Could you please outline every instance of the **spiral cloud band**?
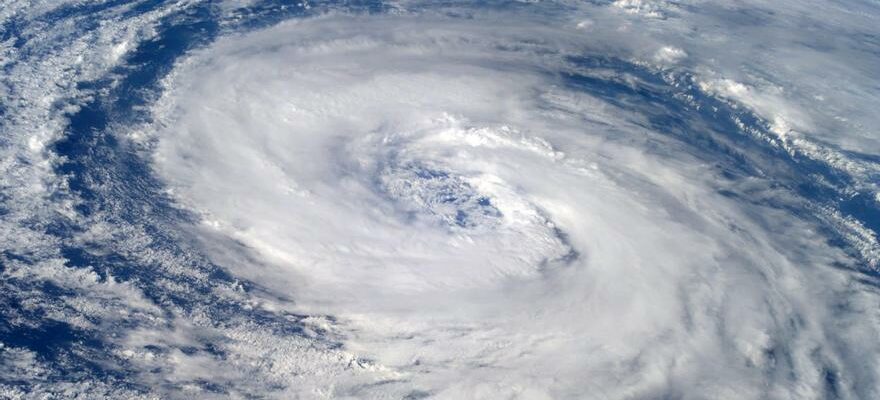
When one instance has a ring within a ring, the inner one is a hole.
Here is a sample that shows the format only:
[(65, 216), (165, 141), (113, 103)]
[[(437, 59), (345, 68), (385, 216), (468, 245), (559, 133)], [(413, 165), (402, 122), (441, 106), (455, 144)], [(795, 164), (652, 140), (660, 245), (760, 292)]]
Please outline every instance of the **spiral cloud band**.
[[(849, 11), (825, 5), (750, 2), (735, 7), (699, 2), (636, 1), (445, 4), (406, 2), (353, 5), (257, 2), (69, 6), (64, 13), (8, 6), (5, 78), (3, 180), (3, 321), (0, 343), (0, 394), (15, 398), (80, 394), (88, 397), (181, 398), (510, 398), (867, 399), (880, 396), (880, 298), (878, 291), (880, 146), (875, 128), (877, 45), (876, 6), (858, 3)], [(71, 30), (58, 38), (80, 44), (82, 55), (54, 49), (37, 32), (41, 20)], [(34, 74), (76, 80), (35, 100)], [(840, 47), (801, 43), (796, 34), (815, 31), (842, 35)], [(87, 10), (108, 22), (81, 28), (73, 26)], [(833, 91), (816, 67), (838, 75), (845, 90)], [(791, 21), (820, 11), (827, 17), (806, 28)]]

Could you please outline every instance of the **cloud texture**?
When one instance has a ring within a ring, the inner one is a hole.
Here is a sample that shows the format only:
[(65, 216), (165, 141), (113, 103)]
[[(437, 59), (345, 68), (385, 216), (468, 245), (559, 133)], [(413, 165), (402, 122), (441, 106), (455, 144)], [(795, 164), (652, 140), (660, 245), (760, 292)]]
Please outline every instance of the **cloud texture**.
[[(0, 49), (11, 56), (3, 83), (3, 160), (2, 269), (5, 310), (0, 349), (0, 396), (76, 393), (100, 396), (331, 398), (866, 399), (880, 396), (880, 298), (877, 291), (879, 147), (874, 125), (877, 6), (748, 2), (735, 4), (646, 1), (554, 2), (473, 5), (408, 1), (348, 7), (303, 3), (294, 7), (270, 2), (178, 3), (146, 12), (138, 8), (9, 4), (9, 38)], [(61, 344), (48, 350), (19, 338), (42, 334)], [(42, 38), (41, 20), (69, 29)], [(96, 11), (108, 23), (79, 27), (86, 15)], [(75, 43), (74, 50), (53, 49), (52, 41)]]

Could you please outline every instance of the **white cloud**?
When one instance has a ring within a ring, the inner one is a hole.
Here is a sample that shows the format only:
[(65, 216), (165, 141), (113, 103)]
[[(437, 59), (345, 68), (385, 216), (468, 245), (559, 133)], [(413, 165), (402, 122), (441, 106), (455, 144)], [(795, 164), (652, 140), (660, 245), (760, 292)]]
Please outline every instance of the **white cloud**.
[(656, 52), (654, 57), (656, 61), (663, 63), (676, 63), (681, 60), (687, 57), (687, 53), (683, 50), (679, 48), (668, 46), (663, 46)]
[[(218, 384), (228, 396), (305, 397), (399, 397), (430, 394), (440, 398), (641, 398), (645, 397), (788, 398), (874, 398), (879, 391), (877, 291), (843, 267), (880, 260), (876, 235), (859, 221), (828, 204), (814, 204), (787, 189), (790, 182), (776, 180), (773, 159), (754, 167), (761, 173), (726, 179), (719, 170), (739, 168), (725, 157), (766, 157), (699, 147), (650, 124), (660, 104), (603, 97), (569, 87), (560, 74), (589, 74), (601, 82), (652, 91), (661, 83), (643, 81), (632, 71), (583, 67), (569, 57), (598, 55), (647, 67), (672, 87), (694, 85), (701, 93), (762, 118), (767, 130), (756, 133), (738, 119), (740, 128), (852, 179), (851, 192), (869, 191), (879, 203), (877, 163), (846, 150), (877, 154), (875, 51), (858, 40), (873, 35), (873, 6), (856, 2), (847, 9), (815, 2), (713, 4), (697, 1), (621, 0), (609, 3), (559, 2), (565, 12), (547, 14), (541, 1), (510, 12), (450, 5), (454, 12), (423, 11), (419, 2), (399, 2), (394, 17), (329, 15), (229, 36), (186, 56), (165, 80), (153, 125), (111, 128), (149, 151), (152, 165), (178, 203), (202, 217), (199, 228), (185, 227), (169, 237), (188, 243), (192, 239), (221, 266), (258, 289), (224, 281), (205, 285), (211, 291), (188, 311), (167, 299), (199, 295), (187, 281), (213, 282), (207, 271), (192, 267), (201, 256), (162, 247), (147, 226), (119, 219), (108, 187), (108, 207), (87, 218), (75, 210), (80, 201), (54, 169), (59, 160), (48, 150), (64, 131), (65, 116), (93, 92), (76, 90), (76, 83), (105, 78), (137, 46), (152, 37), (155, 21), (189, 6), (186, 2), (126, 20), (127, 6), (105, 12), (99, 29), (81, 33), (77, 18), (63, 19), (49, 30), (39, 19), (63, 2), (10, 3), (0, 11), (0, 22), (16, 17), (29, 40), (21, 50), (10, 41), (0, 44), (4, 117), (2, 122), (0, 248), (41, 260), (32, 264), (3, 258), (2, 281), (50, 284), (74, 294), (49, 298), (35, 289), (18, 293), (24, 308), (100, 336), (108, 344), (107, 358), (134, 372), (127, 378), (166, 397), (207, 395), (204, 382)], [(54, 368), (30, 350), (0, 343), (0, 379), (29, 379), (47, 393), (82, 393), (97, 397), (138, 396), (107, 382), (42, 381)], [(97, 268), (65, 266), (62, 244), (98, 252), (111, 248), (143, 268), (156, 268), (154, 287)], [(286, 319), (303, 332), (294, 334), (246, 314), (230, 316), (206, 299)], [(86, 228), (64, 239), (45, 233), (46, 227), (61, 218)], [(827, 242), (830, 228), (860, 253), (860, 260)], [(0, 397), (27, 398), (19, 388), (0, 382)], [(160, 228), (177, 230), (179, 221), (161, 221)], [(227, 12), (251, 2), (224, 2)], [(693, 134), (713, 129), (697, 120)], [(35, 323), (19, 316), (11, 324)], [(302, 321), (287, 312), (311, 315)]]
[[(858, 359), (822, 344), (841, 335), (824, 327), (858, 321), (851, 334), (875, 332), (876, 321), (834, 310), (834, 299), (854, 284), (846, 274), (826, 267), (847, 257), (825, 245), (810, 225), (770, 209), (743, 205), (715, 193), (717, 176), (686, 151), (670, 159), (654, 156), (647, 145), (673, 150), (675, 145), (660, 132), (646, 131), (631, 113), (567, 89), (545, 72), (579, 49), (578, 42), (521, 21), (514, 30), (485, 21), (375, 17), (324, 17), (224, 40), (179, 65), (158, 108), (163, 128), (156, 133), (155, 167), (181, 200), (212, 219), (209, 229), (245, 243), (268, 265), (233, 267), (235, 272), (295, 298), (298, 312), (334, 314), (347, 347), (406, 379), (407, 386), (444, 397), (495, 395), (526, 398), (659, 396), (668, 393), (716, 392), (719, 398), (820, 397), (827, 386), (822, 370), (848, 371), (864, 366)], [(730, 79), (711, 84), (722, 96), (747, 96), (752, 90)], [(769, 231), (765, 221), (782, 220), (798, 237), (787, 239)], [(662, 61), (684, 58), (684, 49), (668, 47)], [(875, 342), (858, 342), (862, 353), (877, 354)], [(465, 211), (466, 223), (456, 224), (455, 211)], [(240, 264), (235, 258), (218, 258), (223, 265)], [(540, 34), (546, 44), (525, 40)], [(290, 186), (309, 195), (292, 196)], [(406, 394), (392, 384), (388, 393)], [(797, 384), (774, 378), (789, 375)], [(842, 387), (856, 387), (843, 377)], [(869, 384), (859, 394), (877, 390)]]

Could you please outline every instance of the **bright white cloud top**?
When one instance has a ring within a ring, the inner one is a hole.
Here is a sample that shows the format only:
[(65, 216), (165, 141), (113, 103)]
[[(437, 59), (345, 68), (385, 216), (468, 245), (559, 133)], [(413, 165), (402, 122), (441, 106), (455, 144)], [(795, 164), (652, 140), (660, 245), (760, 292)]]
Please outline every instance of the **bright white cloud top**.
[[(3, 152), (2, 272), (5, 295), (0, 354), (0, 395), (16, 398), (75, 392), (94, 397), (447, 398), (568, 398), (867, 399), (880, 396), (880, 294), (878, 288), (880, 208), (880, 143), (876, 126), (879, 9), (870, 3), (822, 4), (619, 1), (442, 5), (407, 1), (350, 8), (328, 4), (234, 3), (97, 9), (105, 24), (73, 28), (85, 6), (4, 6), (5, 53)], [(70, 30), (56, 38), (40, 37), (40, 20)], [(79, 55), (49, 46), (53, 39), (79, 44)], [(64, 81), (64, 65), (77, 65), (66, 88), (36, 75)]]

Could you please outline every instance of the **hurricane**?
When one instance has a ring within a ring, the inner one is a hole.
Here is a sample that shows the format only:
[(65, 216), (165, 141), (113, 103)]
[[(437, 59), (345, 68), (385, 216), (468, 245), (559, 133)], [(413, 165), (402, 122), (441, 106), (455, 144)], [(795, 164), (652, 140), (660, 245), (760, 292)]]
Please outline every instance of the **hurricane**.
[(156, 1), (7, 0), (0, 7), (0, 399), (880, 399), (880, 131), (880, 5), (871, 1), (548, 0), (544, 1)]

